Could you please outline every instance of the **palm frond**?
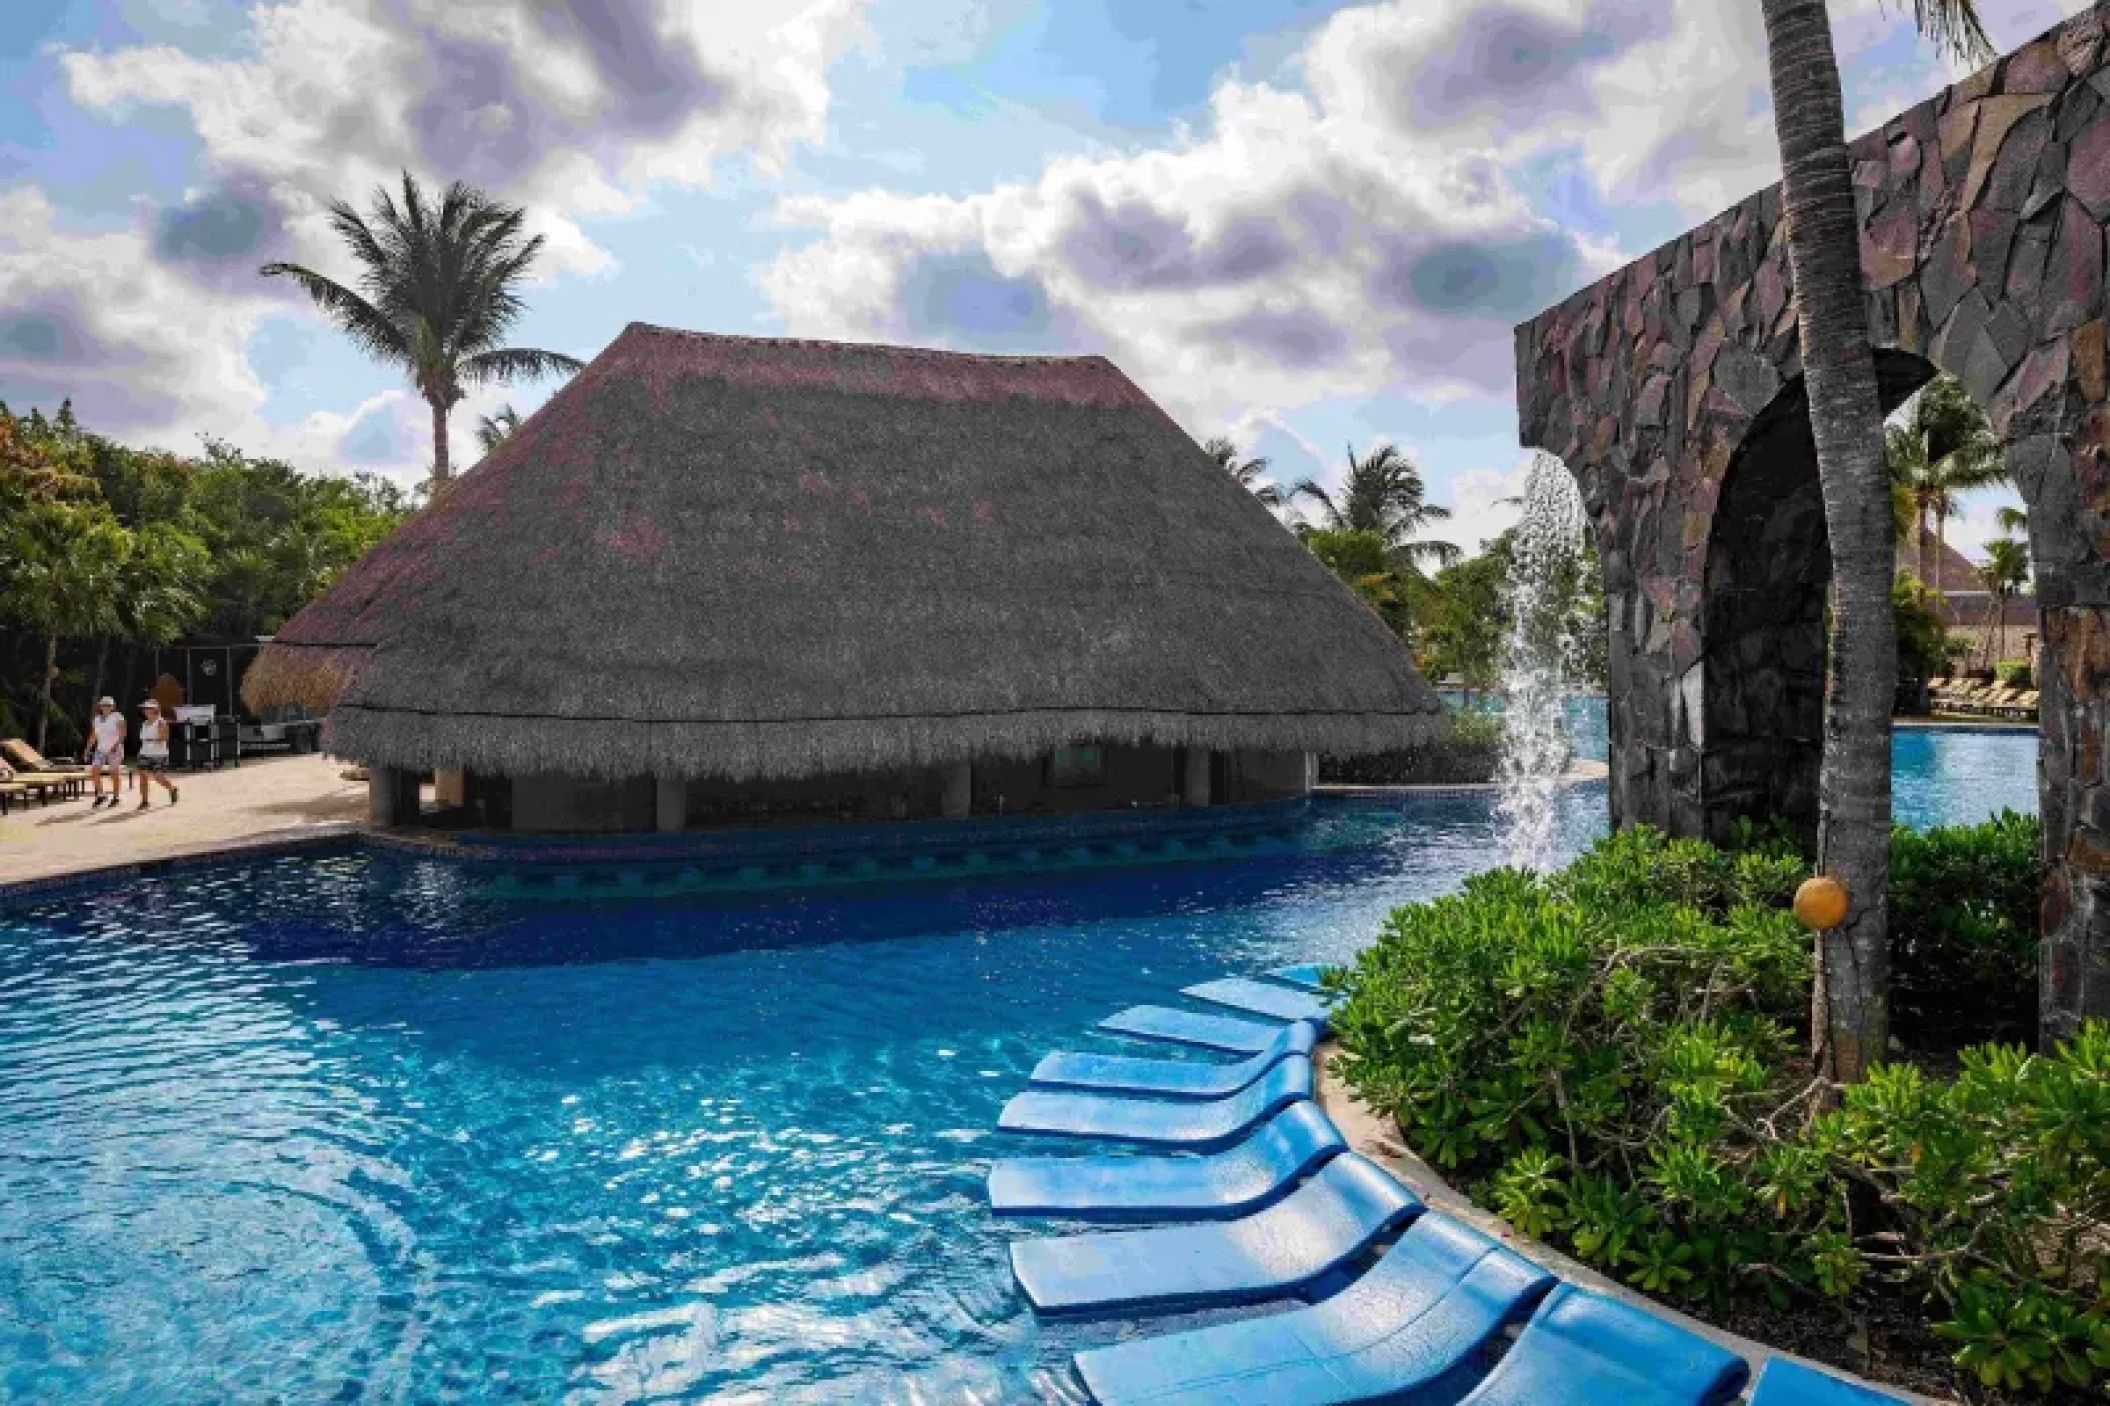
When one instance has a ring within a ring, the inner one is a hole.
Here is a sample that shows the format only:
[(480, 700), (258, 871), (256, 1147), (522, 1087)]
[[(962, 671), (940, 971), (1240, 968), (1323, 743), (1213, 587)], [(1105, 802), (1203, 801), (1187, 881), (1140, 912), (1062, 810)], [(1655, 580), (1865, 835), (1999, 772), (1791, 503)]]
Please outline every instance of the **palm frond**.
[(411, 360), (411, 345), (403, 330), (359, 294), (314, 271), (293, 263), (275, 262), (262, 266), (262, 276), (289, 278), (307, 294), (321, 312), (351, 337), (358, 348), (377, 359), (408, 365)]
[(1975, 0), (1912, 0), (1915, 23), (1921, 34), (1959, 61), (1982, 64), (1994, 57), (1996, 50), (1978, 12)]
[(504, 348), (481, 352), (460, 361), (456, 368), (462, 382), (472, 384), (574, 374), (585, 367), (583, 362), (564, 354), (534, 349)]

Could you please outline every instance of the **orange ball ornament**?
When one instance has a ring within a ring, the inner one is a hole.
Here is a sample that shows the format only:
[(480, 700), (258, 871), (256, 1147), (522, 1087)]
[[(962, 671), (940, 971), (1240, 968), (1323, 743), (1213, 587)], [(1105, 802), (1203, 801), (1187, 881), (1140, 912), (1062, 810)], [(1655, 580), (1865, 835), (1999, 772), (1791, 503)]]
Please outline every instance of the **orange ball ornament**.
[(1808, 929), (1821, 931), (1837, 927), (1846, 917), (1849, 905), (1849, 896), (1844, 886), (1833, 876), (1817, 875), (1802, 883), (1795, 894), (1793, 908), (1796, 918)]

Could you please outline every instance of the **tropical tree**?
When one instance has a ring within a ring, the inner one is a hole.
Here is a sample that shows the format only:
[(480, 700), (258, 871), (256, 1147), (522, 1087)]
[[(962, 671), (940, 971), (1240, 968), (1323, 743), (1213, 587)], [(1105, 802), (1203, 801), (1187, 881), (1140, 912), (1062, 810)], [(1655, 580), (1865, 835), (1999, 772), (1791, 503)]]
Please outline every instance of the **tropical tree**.
[[(2030, 566), (2026, 542), (2002, 536), (1986, 543), (1986, 559), (1978, 566), (1978, 572), (1989, 598), (1989, 614), (1985, 641), (1986, 663), (1989, 669), (2005, 657), (2007, 602), (2029, 582)], [(1994, 648), (1995, 629), (1998, 633), (1998, 653)]]
[(1382, 444), (1359, 460), (1351, 444), (1348, 449), (1348, 469), (1336, 495), (1307, 477), (1291, 489), (1291, 499), (1306, 499), (1318, 505), (1322, 529), (1338, 532), (1368, 532), (1380, 538), (1398, 568), (1418, 576), (1424, 562), (1440, 567), (1456, 563), (1463, 553), (1449, 542), (1416, 539), (1431, 524), (1451, 518), (1449, 509), (1427, 502), (1425, 482), (1413, 461), (1395, 445)]
[(1919, 578), (1938, 595), (1941, 591), (1940, 564), (1946, 557), (1946, 523), (1958, 508), (1961, 494), (2004, 482), (2008, 477), (1997, 440), (1985, 415), (1956, 379), (1941, 375), (1916, 395), (1899, 423), (1886, 430), (1885, 451), (1889, 475), (1908, 511), (1916, 546)]
[(1264, 477), (1270, 461), (1264, 457), (1241, 459), (1240, 452), (1232, 441), (1219, 435), (1204, 442), (1202, 448), (1216, 464), (1271, 511), (1289, 506), (1289, 496), (1279, 485)]
[(1396, 571), (1396, 559), (1381, 535), (1369, 531), (1324, 528), (1305, 531), (1301, 535), (1308, 549), (1367, 603), (1403, 641), (1411, 636), (1413, 627), (1414, 582)]
[(481, 449), (487, 455), (508, 439), (519, 428), (522, 417), (510, 403), (505, 403), (495, 414), (479, 417), (476, 436)]
[(41, 751), (48, 739), (54, 687), (59, 673), (58, 652), (61, 638), (107, 636), (123, 629), (121, 576), (130, 551), (128, 535), (102, 505), (46, 500), (32, 502), (9, 516), (5, 541), (6, 575), (0, 582), (0, 612), (34, 633), (44, 644), (36, 726), (36, 745)]
[(428, 201), (415, 179), (405, 171), (400, 206), (385, 187), (376, 188), (370, 222), (343, 200), (331, 205), (331, 223), (361, 267), (359, 292), (300, 265), (276, 261), (262, 266), (263, 276), (291, 278), (366, 354), (404, 369), (431, 411), (434, 446), (432, 481), (435, 492), (450, 480), (447, 415), (473, 385), (576, 372), (582, 363), (561, 353), (501, 346), (507, 330), (524, 309), (517, 290), (543, 246), (542, 236), (522, 237), (525, 213), (460, 182), (452, 183), (436, 203)]
[[(1819, 867), (1842, 883), (1849, 897), (1847, 916), (1819, 937), (1811, 1038), (1819, 1072), (1837, 1082), (1857, 1082), (1885, 1052), (1888, 1035), (1888, 848), (1892, 820), (1889, 727), (1898, 669), (1892, 596), (1895, 550), (1883, 422), (1861, 284), (1858, 214), (1845, 139), (1842, 93), (1825, 0), (1762, 0), (1776, 132), (1782, 161), (1786, 242), (1794, 282), (1805, 385), (1833, 560), (1832, 619), (1820, 802)], [(1982, 55), (1991, 49), (1972, 0), (1913, 0), (1921, 31), (1956, 55)]]

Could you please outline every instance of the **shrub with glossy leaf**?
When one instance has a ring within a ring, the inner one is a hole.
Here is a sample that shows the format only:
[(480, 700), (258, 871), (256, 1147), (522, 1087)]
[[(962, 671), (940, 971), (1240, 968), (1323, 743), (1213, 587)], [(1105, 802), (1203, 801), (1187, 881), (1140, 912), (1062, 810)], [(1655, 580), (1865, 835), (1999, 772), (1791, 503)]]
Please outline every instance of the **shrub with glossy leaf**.
[(2036, 817), (2007, 812), (1976, 826), (1894, 831), (1891, 847), (1892, 1012), (1894, 1032), (1914, 1048), (1950, 1048), (1990, 1038), (2035, 1040), (2037, 1011), (2040, 824)]
[[(1350, 996), (1336, 1019), (1344, 1073), (1371, 1107), (1395, 1118), (1417, 1152), (1459, 1176), (1515, 1226), (1656, 1295), (1718, 1304), (1736, 1292), (1839, 1298), (1891, 1293), (1925, 1304), (1964, 1365), (1990, 1385), (2036, 1390), (2110, 1375), (2110, 1300), (2098, 1301), (2110, 1238), (2110, 1027), (2090, 1025), (2051, 1056), (1996, 1045), (1964, 1052), (1959, 1077), (1946, 1084), (1908, 1066), (1880, 1067), (1826, 1111), (1803, 1058), (1811, 968), (1810, 942), (1787, 908), (1805, 863), (1777, 841), (1734, 853), (1632, 827), (1603, 841), (1563, 873), (1542, 877), (1503, 869), (1475, 877), (1456, 895), (1400, 909), (1341, 981)], [(1982, 896), (1947, 866), (1978, 843), (2009, 856), (2024, 825), (2007, 817), (1986, 837), (1946, 835), (1906, 848), (1907, 924), (1946, 908), (2012, 904), (2012, 893)]]

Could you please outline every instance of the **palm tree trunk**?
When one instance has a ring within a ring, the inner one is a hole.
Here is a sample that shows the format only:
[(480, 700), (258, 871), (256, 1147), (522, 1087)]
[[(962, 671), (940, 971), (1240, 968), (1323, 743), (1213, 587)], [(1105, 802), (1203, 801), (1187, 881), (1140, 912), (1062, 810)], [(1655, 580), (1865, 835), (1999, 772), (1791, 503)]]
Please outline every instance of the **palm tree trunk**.
[(1928, 514), (1925, 506), (1921, 506), (1914, 517), (1917, 558), (1921, 584), (1929, 590), (1938, 589), (1938, 583), (1932, 572), (1936, 569), (1930, 562), (1930, 555), (1933, 544), (1928, 532), (1927, 518)]
[(432, 419), (434, 443), (434, 460), (432, 482), (434, 494), (448, 483), (451, 475), (447, 426), (448, 412), (443, 402), (435, 399), (429, 402)]
[(56, 672), (56, 657), (58, 645), (58, 634), (54, 632), (47, 636), (41, 695), (41, 704), (38, 715), (36, 747), (39, 752), (44, 751), (48, 738), (48, 727), (52, 706), (54, 676)]
[(1838, 1082), (1857, 1082), (1884, 1053), (1888, 1037), (1887, 889), (1891, 802), (1890, 717), (1895, 695), (1897, 656), (1891, 593), (1895, 548), (1880, 406), (1860, 281), (1858, 220), (1845, 143), (1840, 82), (1824, 0), (1762, 0), (1777, 134), (1783, 163), (1788, 254), (1794, 281), (1807, 393), (1833, 562), (1834, 601), (1821, 790), (1818, 867), (1843, 883), (1851, 902), (1841, 926), (1819, 934), (1811, 1036), (1819, 1070)]
[[(1946, 519), (1948, 515), (1945, 507), (1937, 506), (1934, 511), (1935, 523), (1935, 553), (1937, 578), (1946, 559)], [(1940, 580), (1936, 579), (1927, 582), (1935, 591), (1937, 604), (1946, 599), (1942, 593)]]

